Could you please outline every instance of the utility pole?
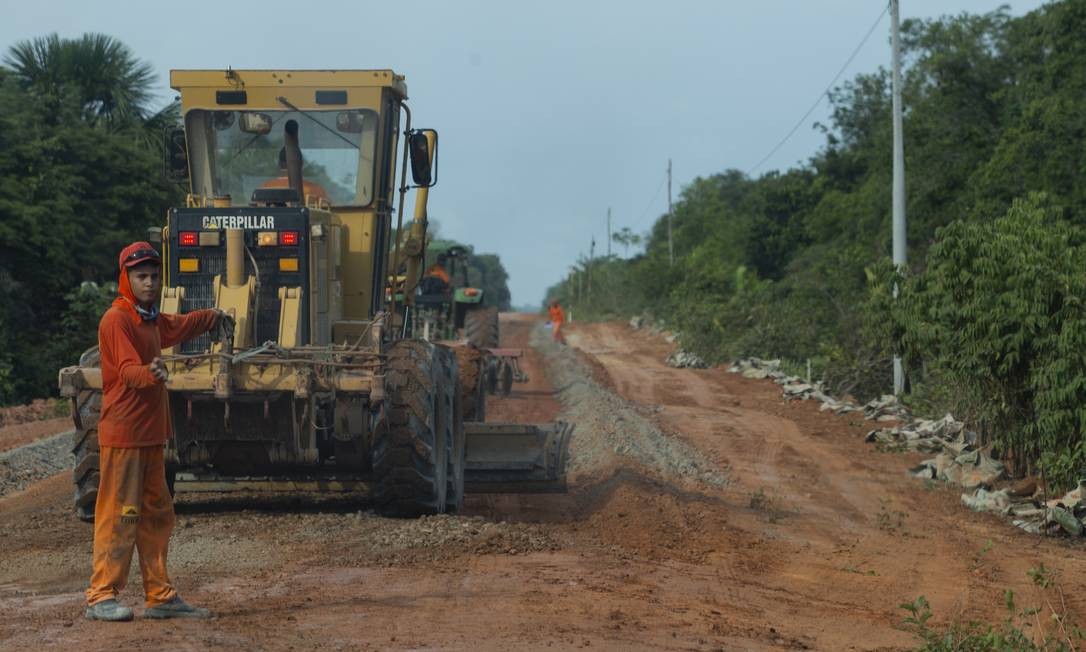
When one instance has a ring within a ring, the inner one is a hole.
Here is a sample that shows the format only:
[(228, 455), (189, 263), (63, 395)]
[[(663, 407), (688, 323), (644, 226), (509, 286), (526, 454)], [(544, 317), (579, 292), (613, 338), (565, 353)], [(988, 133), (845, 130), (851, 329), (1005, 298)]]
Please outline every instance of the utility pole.
[[(583, 300), (584, 296), (583, 289), (584, 275), (584, 271), (580, 270), (577, 274), (577, 285), (578, 289), (577, 293), (578, 303)], [(583, 260), (583, 251), (580, 255), (579, 260)]]
[(590, 247), (590, 254), (588, 262), (587, 291), (587, 300), (591, 303), (592, 295), (591, 289), (592, 287), (592, 270), (594, 259), (595, 240), (593, 235), (592, 237)]
[[(891, 0), (892, 46), (892, 93), (893, 141), (892, 214), (893, 263), (898, 272), (904, 272), (907, 266), (905, 196), (905, 182), (903, 137), (901, 60), (899, 26), (899, 0)], [(901, 358), (896, 355), (893, 360), (893, 378), (895, 395), (900, 395), (904, 389), (904, 370)], [(898, 296), (899, 288), (895, 284), (894, 297)]]
[(668, 240), (669, 266), (673, 265), (674, 260), (673, 251), (672, 220), (672, 162), (669, 157), (667, 172), (668, 178), (667, 182), (668, 192)]

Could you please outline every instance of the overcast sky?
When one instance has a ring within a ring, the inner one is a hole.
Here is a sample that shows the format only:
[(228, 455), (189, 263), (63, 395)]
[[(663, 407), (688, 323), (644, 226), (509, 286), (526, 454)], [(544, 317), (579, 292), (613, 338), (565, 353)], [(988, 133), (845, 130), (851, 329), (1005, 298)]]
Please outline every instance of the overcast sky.
[[(159, 71), (164, 101), (170, 68), (389, 68), (406, 75), (415, 124), (440, 130), (440, 184), (431, 192), (430, 215), (439, 222), (441, 235), (476, 245), (477, 251), (499, 253), (508, 270), (515, 305), (538, 304), (595, 237), (597, 254), (606, 252), (606, 212), (611, 207), (615, 231), (626, 226), (643, 233), (667, 209), (665, 180), (668, 157), (674, 160), (674, 197), (690, 180), (732, 168), (748, 170), (767, 154), (806, 111), (849, 57), (885, 6), (883, 0), (724, 0), (693, 2), (572, 1), (520, 2), (374, 2), (192, 1), (177, 3), (1, 0), (0, 46), (52, 32), (69, 37), (93, 30), (120, 38)], [(758, 172), (795, 165), (811, 156), (823, 142), (810, 125), (828, 116), (824, 103)], [(902, 0), (902, 18), (991, 10), (1000, 4), (990, 0)], [(850, 66), (843, 79), (889, 63), (888, 15)], [(1035, 0), (1006, 2), (1016, 16), (1043, 4)]]

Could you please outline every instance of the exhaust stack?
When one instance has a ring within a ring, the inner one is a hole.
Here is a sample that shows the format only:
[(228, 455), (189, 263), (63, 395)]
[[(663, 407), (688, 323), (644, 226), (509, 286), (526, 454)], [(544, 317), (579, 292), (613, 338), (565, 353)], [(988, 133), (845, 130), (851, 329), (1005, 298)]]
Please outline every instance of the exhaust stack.
[(295, 120), (288, 120), (285, 125), (285, 135), (284, 142), (287, 176), (290, 187), (298, 193), (300, 205), (305, 205), (304, 179), (302, 171), (303, 163), (298, 134), (299, 129), (298, 124)]

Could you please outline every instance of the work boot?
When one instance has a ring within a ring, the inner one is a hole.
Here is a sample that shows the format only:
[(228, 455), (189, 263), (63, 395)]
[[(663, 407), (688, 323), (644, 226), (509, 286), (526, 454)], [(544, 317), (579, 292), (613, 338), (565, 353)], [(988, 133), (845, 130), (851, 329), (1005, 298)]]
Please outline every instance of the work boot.
[(175, 595), (170, 601), (145, 609), (143, 613), (143, 618), (154, 619), (187, 618), (192, 618), (203, 619), (210, 618), (211, 614), (209, 610), (202, 608), (194, 607), (185, 602), (179, 595)]
[(114, 599), (108, 599), (87, 607), (85, 612), (85, 616), (88, 620), (111, 621), (116, 622), (133, 620), (133, 610), (120, 604)]

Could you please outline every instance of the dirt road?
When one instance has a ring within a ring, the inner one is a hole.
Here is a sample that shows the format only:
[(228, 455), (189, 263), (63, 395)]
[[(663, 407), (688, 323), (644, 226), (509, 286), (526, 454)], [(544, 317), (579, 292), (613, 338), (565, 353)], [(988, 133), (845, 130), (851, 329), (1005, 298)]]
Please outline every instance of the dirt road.
[[(493, 419), (529, 422), (575, 417), (572, 491), (562, 496), (471, 496), (466, 515), (403, 521), (375, 517), (355, 499), (284, 500), (258, 496), (208, 499), (181, 495), (171, 561), (173, 579), (185, 596), (219, 614), (209, 622), (100, 624), (81, 619), (81, 591), (90, 566), (90, 529), (69, 515), (70, 480), (62, 473), (0, 501), (0, 649), (143, 649), (521, 649), (590, 647), (608, 649), (907, 649), (917, 641), (900, 628), (900, 603), (927, 595), (939, 619), (1003, 620), (1004, 591), (1011, 588), (1021, 606), (1042, 606), (1056, 594), (1036, 586), (1026, 573), (1042, 563), (1065, 597), (1069, 620), (1086, 624), (1086, 550), (1024, 534), (997, 518), (969, 514), (959, 506), (957, 492), (927, 487), (905, 475), (910, 457), (876, 451), (862, 443), (864, 423), (820, 413), (810, 403), (784, 403), (775, 384), (728, 375), (722, 370), (676, 370), (662, 364), (669, 347), (663, 340), (613, 324), (570, 326), (568, 350), (549, 342), (532, 317), (504, 316), (503, 345), (534, 346), (524, 362), (532, 381), (488, 406)], [(125, 591), (125, 602), (139, 605), (138, 585)]]

